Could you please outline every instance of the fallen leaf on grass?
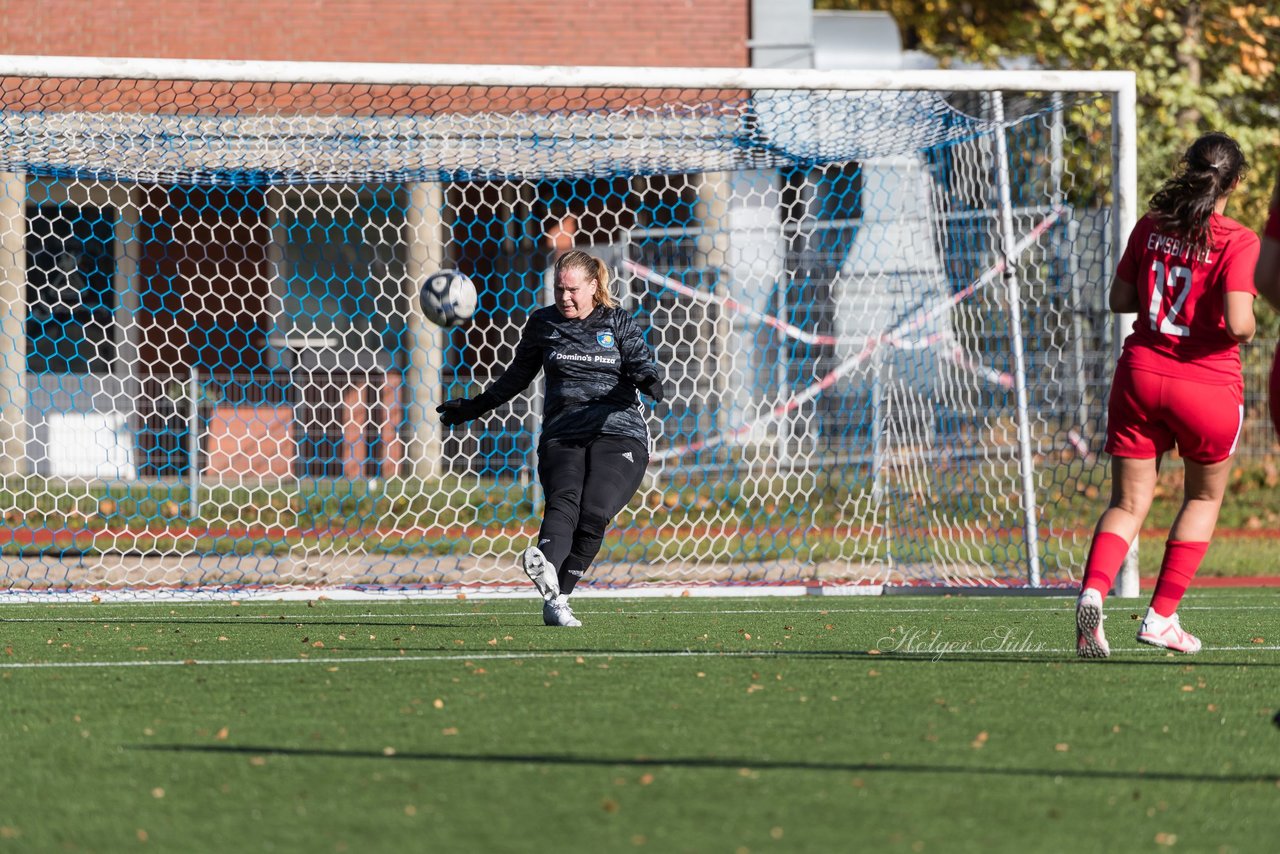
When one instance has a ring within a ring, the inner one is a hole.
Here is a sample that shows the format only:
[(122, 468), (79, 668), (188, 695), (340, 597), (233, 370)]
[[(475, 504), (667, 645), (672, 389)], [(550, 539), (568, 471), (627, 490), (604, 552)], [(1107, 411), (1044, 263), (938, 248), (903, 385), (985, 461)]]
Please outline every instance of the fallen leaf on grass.
[(223, 741), (227, 739), (229, 735), (229, 730), (227, 726), (222, 726), (216, 733), (214, 737), (217, 740)]
[(1069, 743), (1057, 743), (1054, 749), (1058, 752), (1069, 752)]
[(980, 731), (971, 743), (971, 747), (975, 749), (980, 749), (984, 747), (989, 738), (987, 731)]

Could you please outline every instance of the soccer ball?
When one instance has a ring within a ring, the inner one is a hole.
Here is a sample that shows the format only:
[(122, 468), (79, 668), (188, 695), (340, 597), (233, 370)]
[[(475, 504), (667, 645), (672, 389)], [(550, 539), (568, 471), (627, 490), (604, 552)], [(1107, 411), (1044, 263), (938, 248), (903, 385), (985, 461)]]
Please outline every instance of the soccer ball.
[(445, 328), (465, 325), (473, 316), (477, 307), (477, 290), (469, 277), (457, 270), (448, 269), (439, 271), (427, 277), (420, 290), (420, 302), (423, 313), (432, 322)]

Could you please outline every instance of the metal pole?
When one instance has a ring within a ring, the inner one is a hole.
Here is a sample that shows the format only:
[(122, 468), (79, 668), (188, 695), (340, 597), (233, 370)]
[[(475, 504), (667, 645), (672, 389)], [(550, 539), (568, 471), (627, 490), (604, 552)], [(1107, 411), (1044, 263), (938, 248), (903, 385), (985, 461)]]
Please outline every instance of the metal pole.
[(884, 368), (883, 348), (877, 347), (872, 356), (872, 505), (877, 508), (884, 507), (884, 543), (886, 564), (890, 569), (894, 566), (893, 526), (894, 503), (885, 501), (885, 458), (889, 419), (886, 410), (889, 405), (885, 395), (883, 378)]
[(198, 370), (193, 364), (189, 383), (190, 407), (188, 429), (189, 485), (189, 517), (193, 519), (198, 518), (200, 506), (199, 494), (201, 481), (199, 458), (200, 450), (199, 428), (200, 388)]
[[(783, 336), (778, 339), (778, 357), (775, 377), (779, 391), (777, 398), (780, 404), (785, 402), (790, 398), (788, 357), (789, 351), (788, 340)], [(776, 450), (778, 457), (778, 469), (782, 470), (784, 466), (790, 471), (792, 461), (788, 452), (791, 430), (792, 417), (789, 412), (785, 412), (777, 421)], [(785, 269), (779, 277), (776, 290), (777, 316), (786, 322), (788, 310), (786, 293), (787, 275)]]
[(884, 433), (886, 421), (884, 411), (884, 401), (881, 348), (877, 348), (872, 357), (871, 423), (872, 441), (872, 501), (874, 506), (880, 506), (884, 497)]
[[(1112, 93), (1112, 134), (1113, 166), (1112, 185), (1115, 212), (1112, 225), (1112, 252), (1111, 265), (1113, 269), (1137, 220), (1137, 194), (1136, 81), (1131, 76), (1127, 85)], [(1114, 595), (1125, 598), (1137, 598), (1140, 594), (1138, 555), (1138, 537), (1135, 537), (1119, 574), (1114, 583)], [(1113, 349), (1118, 356), (1124, 340), (1135, 319), (1135, 314), (1116, 315)]]
[[(1076, 426), (1084, 433), (1088, 425), (1088, 386), (1086, 377), (1082, 318), (1082, 291), (1079, 279), (1079, 265), (1074, 250), (1079, 231), (1079, 221), (1073, 216), (1065, 222), (1065, 240), (1054, 241), (1058, 275), (1066, 278), (1068, 288), (1072, 351), (1076, 398)], [(1065, 165), (1063, 149), (1065, 133), (1063, 111), (1063, 94), (1056, 91), (1052, 96), (1052, 118), (1050, 130), (1051, 164), (1051, 204), (1056, 211), (1064, 206), (1063, 180)]]
[(1004, 263), (1003, 275), (1008, 303), (1011, 351), (1013, 360), (1017, 411), (1019, 459), (1022, 487), (1022, 501), (1024, 517), (1024, 539), (1027, 551), (1028, 584), (1037, 588), (1041, 582), (1038, 537), (1037, 504), (1030, 430), (1030, 422), (1021, 313), (1021, 298), (1013, 251), (1015, 243), (1007, 143), (1004, 126), (1004, 109), (1002, 92), (997, 91), (992, 94), (994, 117), (998, 130), (996, 136), (998, 189)]

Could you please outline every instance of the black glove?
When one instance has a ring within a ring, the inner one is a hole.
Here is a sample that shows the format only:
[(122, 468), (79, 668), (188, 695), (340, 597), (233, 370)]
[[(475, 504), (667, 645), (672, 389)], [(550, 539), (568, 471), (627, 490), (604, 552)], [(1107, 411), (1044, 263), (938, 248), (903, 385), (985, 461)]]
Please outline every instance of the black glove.
[(652, 398), (655, 403), (661, 403), (664, 398), (664, 391), (661, 379), (656, 375), (642, 379), (637, 385), (637, 388), (644, 394)]
[(440, 420), (442, 425), (450, 427), (468, 422), (479, 417), (489, 410), (478, 398), (459, 398), (446, 401), (435, 408), (440, 415)]

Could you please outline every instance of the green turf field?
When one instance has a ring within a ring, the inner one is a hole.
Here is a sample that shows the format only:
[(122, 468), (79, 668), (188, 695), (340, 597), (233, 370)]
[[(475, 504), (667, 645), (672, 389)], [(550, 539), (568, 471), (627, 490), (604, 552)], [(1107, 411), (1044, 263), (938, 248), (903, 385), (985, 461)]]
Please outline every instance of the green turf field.
[(1271, 721), (1280, 705), (1280, 610), (1274, 590), (1192, 591), (1182, 610), (1184, 625), (1204, 638), (1206, 651), (1189, 658), (1139, 646), (1133, 639), (1139, 603), (1110, 601), (1111, 660), (1081, 663), (1074, 658), (1070, 599), (1034, 597), (881, 597), (738, 599), (579, 599), (584, 629), (544, 629), (531, 600), (0, 605), (0, 737), (5, 761), (0, 851), (346, 852), (446, 852), (1239, 851), (1274, 850), (1280, 831), (1280, 731)]

